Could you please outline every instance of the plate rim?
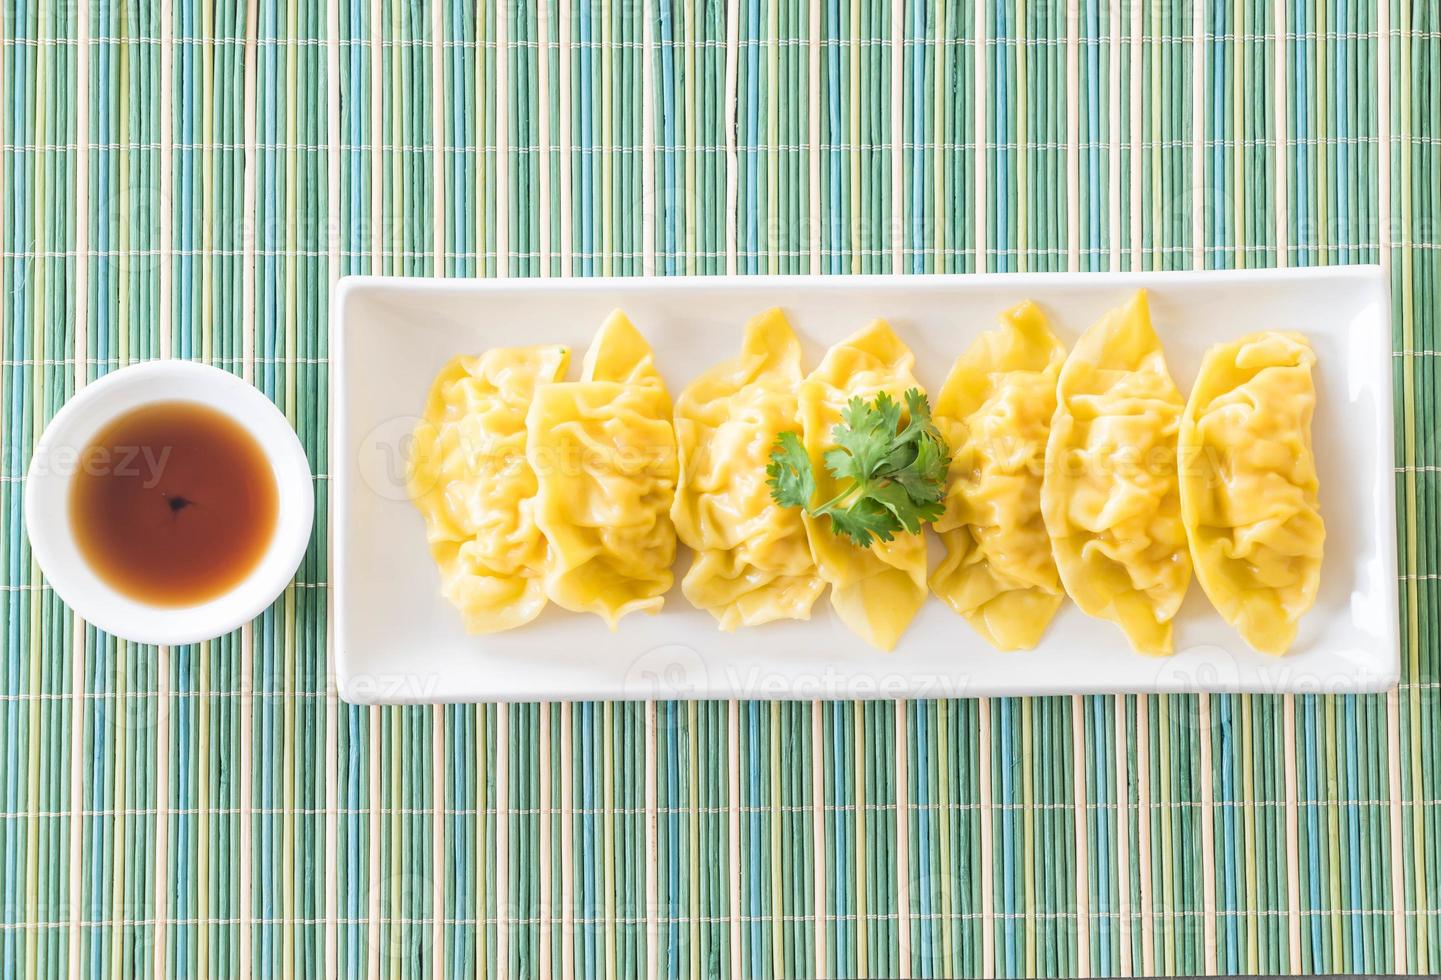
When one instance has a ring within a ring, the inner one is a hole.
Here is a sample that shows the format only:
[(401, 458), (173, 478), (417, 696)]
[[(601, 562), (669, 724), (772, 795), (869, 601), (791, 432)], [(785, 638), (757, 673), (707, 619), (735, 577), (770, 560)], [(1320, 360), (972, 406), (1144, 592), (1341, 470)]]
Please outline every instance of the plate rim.
[[(347, 534), (351, 478), (348, 370), (350, 321), (347, 313), (359, 294), (374, 288), (417, 292), (496, 293), (557, 292), (675, 292), (700, 287), (713, 290), (789, 287), (838, 289), (897, 288), (926, 291), (1006, 285), (1016, 287), (1159, 288), (1178, 283), (1353, 281), (1378, 290), (1386, 342), (1378, 346), (1388, 361), (1394, 356), (1392, 286), (1386, 268), (1379, 264), (1201, 270), (912, 274), (652, 276), (620, 277), (415, 277), (363, 274), (337, 278), (330, 313), (333, 402), (332, 451), (333, 498), (328, 538), (334, 609), (329, 655), (338, 697), (351, 705), (554, 702), (622, 699), (634, 701), (752, 698), (771, 700), (892, 700), (925, 697), (908, 691), (850, 689), (829, 693), (789, 690), (743, 695), (728, 687), (681, 693), (652, 693), (638, 699), (633, 691), (599, 690), (583, 694), (529, 689), (499, 694), (437, 698), (409, 691), (389, 692), (358, 685), (354, 665), (346, 654)], [(1397, 541), (1394, 376), (1387, 362), (1379, 372), (1385, 397), (1378, 398), (1378, 420), (1392, 438), (1381, 439), (1380, 461), (1391, 475), (1393, 488), (1380, 502), (1382, 525), (1377, 557), (1392, 569), (1382, 584), (1394, 644), (1384, 669), (1357, 676), (1356, 682), (1311, 693), (1384, 693), (1400, 683), (1402, 642), (1399, 620), (1399, 554)], [(964, 692), (956, 696), (968, 698), (1007, 696), (1128, 695), (1162, 693), (1307, 693), (1284, 685), (1262, 692), (1249, 685), (1205, 684), (1174, 688), (1155, 683), (1130, 688), (1085, 683), (1027, 693)]]

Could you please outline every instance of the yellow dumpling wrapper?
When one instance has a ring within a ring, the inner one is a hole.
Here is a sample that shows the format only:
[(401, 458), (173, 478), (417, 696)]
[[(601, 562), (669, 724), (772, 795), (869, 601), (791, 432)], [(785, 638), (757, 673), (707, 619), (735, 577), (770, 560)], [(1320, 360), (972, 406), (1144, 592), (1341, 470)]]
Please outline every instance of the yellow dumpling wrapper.
[(526, 416), (537, 388), (564, 376), (570, 352), (562, 346), (493, 349), (478, 357), (454, 357), (434, 379), (421, 420), (416, 427), (407, 475), (409, 495), (424, 518), (431, 552), (441, 574), (443, 595), (461, 611), (467, 629), (479, 634), (517, 627), (536, 618), (546, 603), (543, 579), (548, 545), (533, 517), (538, 483), (526, 456)]
[(930, 580), (931, 589), (1000, 651), (1034, 648), (1065, 598), (1040, 509), (1046, 444), (1056, 403), (1056, 384), (1066, 352), (1039, 308), (1028, 301), (1004, 313), (1002, 327), (982, 334), (956, 362), (934, 406), (934, 419), (953, 453), (948, 475), (944, 514), (933, 523), (947, 551)]
[[(927, 542), (923, 534), (898, 533), (889, 543), (873, 539), (869, 548), (859, 548), (832, 531), (828, 518), (806, 515), (804, 519), (816, 567), (822, 579), (832, 586), (831, 604), (846, 626), (878, 649), (892, 650), (926, 598)], [(852, 396), (871, 403), (882, 390), (904, 405), (904, 391), (920, 387), (913, 374), (914, 356), (884, 321), (879, 320), (831, 348), (817, 368), (800, 385), (798, 405), (803, 441), (816, 477), (818, 503), (833, 498), (841, 486), (825, 467), (823, 457), (835, 444), (831, 433)]]
[(1263, 332), (1211, 348), (1206, 355), (1180, 424), (1180, 500), (1197, 579), (1216, 608), (1254, 650), (1272, 654), (1283, 654), (1294, 641), (1300, 616), (1314, 603), (1319, 583), (1325, 533), (1318, 502), (1318, 479), (1312, 447), (1311, 424), (1316, 398), (1312, 372), (1316, 357), (1304, 337), (1295, 333)]
[(1086, 614), (1116, 622), (1138, 652), (1161, 656), (1173, 652), (1172, 623), (1189, 583), (1191, 564), (1180, 508), (1176, 454), (1183, 400), (1168, 371), (1160, 342), (1152, 327), (1144, 290), (1123, 306), (1107, 314), (1083, 334), (1062, 367), (1057, 387), (1057, 406), (1048, 440), (1041, 508), (1065, 590)]
[(571, 611), (596, 613), (613, 629), (627, 612), (658, 612), (671, 585), (676, 539), (670, 515), (678, 473), (670, 400), (648, 344), (622, 312), (616, 311), (603, 325), (585, 359), (582, 381), (545, 385), (537, 390), (526, 419), (527, 457), (539, 480), (535, 521), (550, 544), (544, 591), (551, 601)]
[(809, 619), (812, 606), (826, 585), (817, 572), (799, 510), (781, 507), (772, 500), (765, 476), (769, 454), (780, 432), (798, 432), (796, 391), (802, 379), (799, 342), (781, 310), (771, 309), (748, 324), (740, 356), (717, 365), (692, 382), (676, 401), (675, 427), (680, 461), (680, 476), (672, 514), (678, 538), (696, 553), (681, 585), (690, 603), (713, 614), (724, 631), (784, 619)]

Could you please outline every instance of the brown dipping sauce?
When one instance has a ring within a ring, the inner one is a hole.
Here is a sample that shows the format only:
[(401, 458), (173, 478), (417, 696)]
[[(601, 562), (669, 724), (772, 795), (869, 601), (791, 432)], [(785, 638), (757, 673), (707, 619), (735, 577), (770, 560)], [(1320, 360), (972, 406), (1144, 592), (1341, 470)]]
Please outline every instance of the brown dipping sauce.
[(202, 603), (230, 590), (254, 570), (270, 543), (277, 521), (277, 486), (270, 464), (256, 440), (229, 416), (196, 402), (168, 401), (141, 406), (118, 418), (102, 430), (82, 454), (70, 486), (69, 513), (81, 554), (107, 584), (130, 597), (157, 606), (177, 607)]

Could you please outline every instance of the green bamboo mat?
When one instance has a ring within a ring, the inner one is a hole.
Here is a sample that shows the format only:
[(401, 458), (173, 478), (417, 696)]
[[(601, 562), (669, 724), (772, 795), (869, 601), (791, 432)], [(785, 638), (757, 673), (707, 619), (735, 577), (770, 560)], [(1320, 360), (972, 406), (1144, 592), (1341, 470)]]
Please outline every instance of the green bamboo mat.
[[(1441, 16), (1432, 0), (743, 0), (443, 2), (235, 0), (5, 2), (0, 80), (0, 426), (0, 973), (7, 975), (922, 976), (1441, 970), (1441, 797), (1437, 399), (1441, 396)], [(1391, 696), (1156, 696), (845, 703), (733, 702), (357, 708), (337, 702), (329, 672), (329, 293), (338, 275), (361, 272), (452, 276), (1211, 268), (1382, 262), (1393, 281), (1403, 683)], [(79, 623), (43, 584), (20, 526), (22, 479), (36, 435), (68, 395), (116, 366), (159, 355), (203, 359), (249, 377), (294, 420), (317, 475), (316, 539), (292, 589), (250, 627), (209, 644), (160, 650), (118, 642)]]

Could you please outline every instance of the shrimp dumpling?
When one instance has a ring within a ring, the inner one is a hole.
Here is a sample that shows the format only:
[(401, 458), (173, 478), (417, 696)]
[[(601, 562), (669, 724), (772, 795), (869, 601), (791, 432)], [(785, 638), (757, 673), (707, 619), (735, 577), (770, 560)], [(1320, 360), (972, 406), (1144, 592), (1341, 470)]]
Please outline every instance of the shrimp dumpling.
[(1144, 290), (1123, 306), (1108, 313), (1082, 335), (1062, 367), (1057, 388), (1057, 404), (1047, 445), (1042, 511), (1063, 585), (1076, 604), (1087, 614), (1117, 622), (1137, 651), (1158, 656), (1173, 652), (1172, 624), (1188, 585), (1192, 567), (1180, 511), (1176, 454), (1183, 400), (1168, 371), (1159, 339), (1152, 328)]
[(544, 583), (547, 598), (567, 610), (599, 614), (613, 630), (627, 612), (658, 612), (673, 582), (672, 569), (676, 538), (670, 515), (678, 473), (670, 400), (648, 344), (622, 312), (616, 310), (602, 326), (585, 358), (582, 380), (540, 386), (526, 416), (527, 457), (539, 480), (535, 521), (551, 545)]
[(1321, 569), (1325, 531), (1318, 504), (1318, 480), (1310, 432), (1316, 397), (1312, 373), (1316, 357), (1304, 337), (1295, 333), (1263, 332), (1211, 348), (1204, 358), (1180, 426), (1180, 501), (1197, 578), (1215, 607), (1251, 647), (1263, 653), (1284, 654), (1295, 638), (1298, 619), (1315, 601)]
[(459, 356), (448, 362), (433, 381), (421, 422), (416, 425), (407, 474), (408, 493), (425, 520), (429, 548), (441, 574), (443, 595), (460, 610), (469, 632), (488, 633), (512, 628), (533, 620), (546, 604), (543, 578), (548, 545), (534, 518), (538, 482), (526, 454), (527, 434), (525, 420), (537, 389), (564, 376), (570, 352), (561, 346), (492, 349), (477, 357)]
[[(833, 532), (826, 517), (803, 516), (818, 573), (832, 588), (831, 603), (840, 619), (853, 631), (878, 649), (892, 650), (926, 598), (927, 551), (924, 534), (897, 533), (890, 542), (872, 540), (869, 548), (861, 548)], [(833, 346), (799, 388), (799, 417), (803, 441), (816, 477), (816, 501), (830, 500), (839, 490), (839, 482), (825, 469), (824, 454), (835, 446), (832, 432), (849, 400), (855, 396), (871, 403), (882, 390), (903, 405), (905, 390), (920, 387), (913, 374), (914, 356), (885, 322), (880, 320)]]
[(944, 514), (933, 523), (947, 551), (930, 580), (932, 590), (975, 628), (991, 645), (1003, 651), (1034, 648), (1064, 599), (1041, 510), (1041, 491), (1046, 443), (1056, 403), (1056, 384), (1066, 352), (1038, 307), (1028, 301), (1004, 313), (1002, 327), (982, 334), (955, 363), (935, 406), (935, 421), (953, 452), (947, 483)]
[(781, 619), (807, 619), (825, 584), (816, 570), (799, 510), (781, 507), (771, 498), (765, 471), (772, 446), (782, 431), (798, 431), (796, 390), (801, 382), (800, 344), (781, 310), (773, 308), (749, 322), (740, 356), (717, 365), (689, 385), (676, 402), (675, 428), (681, 469), (672, 514), (678, 538), (694, 551), (694, 559), (681, 585), (690, 603), (711, 613), (724, 631)]

